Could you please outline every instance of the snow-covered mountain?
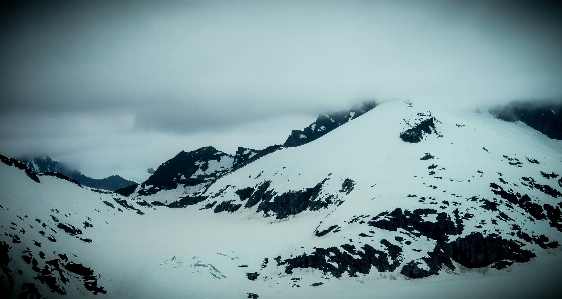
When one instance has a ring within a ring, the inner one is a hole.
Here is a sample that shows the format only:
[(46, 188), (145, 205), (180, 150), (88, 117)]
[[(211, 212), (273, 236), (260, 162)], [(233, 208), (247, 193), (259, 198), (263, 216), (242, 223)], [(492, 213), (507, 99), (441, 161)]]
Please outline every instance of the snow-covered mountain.
[(112, 175), (108, 177), (100, 179), (96, 179), (89, 177), (78, 171), (69, 167), (63, 163), (53, 160), (49, 157), (35, 157), (33, 158), (21, 158), (20, 161), (24, 163), (33, 171), (37, 173), (50, 173), (59, 172), (77, 181), (82, 185), (93, 188), (112, 191), (130, 186), (136, 184), (136, 182), (125, 179), (118, 175)]
[(262, 157), (285, 147), (295, 147), (309, 143), (323, 136), (338, 127), (360, 116), (376, 107), (376, 102), (367, 101), (346, 111), (340, 111), (321, 115), (312, 123), (302, 130), (293, 130), (283, 145), (273, 145), (261, 150), (239, 147), (234, 156), (228, 154), (211, 147), (206, 147), (188, 152), (181, 152), (173, 158), (164, 163), (144, 182), (139, 187), (133, 184), (115, 191), (121, 195), (128, 196), (135, 192), (139, 195), (147, 195), (154, 194), (162, 190), (170, 190), (182, 186), (191, 190), (206, 188), (212, 184), (219, 178), (248, 164), (253, 162)]
[(210, 147), (180, 154), (160, 166), (146, 182), (118, 193), (100, 193), (55, 176), (38, 175), (22, 163), (4, 157), (0, 166), (0, 260), (2, 289), (6, 296), (137, 298), (363, 298), (446, 297), (469, 298), (508, 297), (512, 298), (545, 297), (557, 298), (562, 263), (560, 247), (562, 240), (562, 144), (522, 123), (508, 123), (483, 113), (450, 113), (405, 102), (387, 102), (311, 141), (294, 147), (273, 146), (266, 152), (241, 148), (232, 156)]

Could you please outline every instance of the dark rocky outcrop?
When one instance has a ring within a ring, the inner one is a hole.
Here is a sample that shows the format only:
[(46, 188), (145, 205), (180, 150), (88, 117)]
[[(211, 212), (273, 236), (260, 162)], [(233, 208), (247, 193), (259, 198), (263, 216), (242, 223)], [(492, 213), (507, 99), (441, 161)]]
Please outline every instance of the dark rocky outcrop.
[(562, 197), (562, 193), (559, 191), (547, 185), (538, 184), (533, 178), (529, 177), (522, 177), (523, 182), (521, 183), (524, 185), (541, 191), (542, 192), (555, 198), (560, 197)]
[(191, 205), (194, 205), (207, 199), (207, 197), (201, 196), (187, 196), (178, 200), (167, 205), (170, 208), (184, 208)]
[[(271, 182), (272, 181), (266, 181), (253, 188), (251, 188), (252, 192), (250, 196), (249, 195), (248, 200), (245, 205), (245, 208), (249, 208), (254, 206), (255, 205), (260, 202), (269, 201), (275, 194), (275, 192), (269, 189)], [(248, 190), (244, 192), (249, 192), (249, 190)]]
[[(408, 210), (403, 210), (398, 208), (390, 212), (384, 212), (372, 218), (367, 225), (390, 231), (397, 231), (399, 228), (412, 233), (417, 236), (422, 235), (440, 242), (447, 241), (449, 235), (457, 235), (463, 232), (463, 228), (462, 219), (459, 217), (458, 210), (454, 213), (455, 221), (445, 212), (438, 213), (433, 209), (418, 209), (411, 212)], [(437, 222), (426, 221), (422, 218), (428, 215), (436, 215)]]
[(385, 247), (384, 251), (378, 250), (367, 244), (363, 245), (358, 251), (353, 245), (345, 244), (339, 247), (319, 248), (315, 248), (314, 252), (310, 254), (303, 254), (299, 256), (282, 261), (278, 258), (278, 266), (285, 266), (285, 273), (291, 274), (293, 269), (298, 268), (309, 268), (321, 270), (324, 274), (328, 273), (337, 278), (341, 277), (343, 273), (347, 272), (350, 276), (355, 277), (358, 273), (363, 274), (368, 274), (373, 266), (380, 272), (393, 271), (400, 265), (400, 259), (402, 251), (401, 247), (390, 243), (386, 240), (381, 240), (381, 244)]
[(490, 113), (499, 119), (510, 122), (520, 121), (540, 132), (552, 139), (562, 140), (562, 101), (558, 100), (559, 101), (524, 101), (514, 102), (504, 106), (500, 106), (490, 109)]
[(214, 213), (218, 213), (226, 211), (231, 213), (236, 211), (243, 205), (239, 204), (233, 204), (232, 201), (225, 201), (215, 206), (214, 211)]
[(193, 186), (206, 183), (211, 183), (225, 173), (230, 171), (230, 167), (223, 169), (217, 169), (212, 172), (199, 175), (194, 174), (199, 170), (205, 172), (208, 168), (210, 160), (220, 161), (224, 158), (232, 158), (231, 156), (223, 152), (217, 150), (213, 147), (204, 147), (202, 148), (188, 152), (182, 151), (173, 158), (160, 165), (153, 174), (146, 181), (141, 184), (141, 188), (138, 193), (140, 195), (151, 195), (156, 193), (161, 190), (169, 190), (177, 188), (179, 184), (186, 186)]
[(434, 159), (435, 157), (429, 153), (425, 153), (425, 155), (424, 156), (419, 159), (421, 160), (427, 160)]
[(561, 207), (559, 206), (553, 206), (549, 204), (545, 204), (543, 207), (546, 212), (546, 216), (549, 220), (550, 221), (549, 226), (557, 228), (558, 231), (562, 232), (562, 216)]
[(136, 213), (140, 215), (144, 215), (144, 212), (143, 212), (137, 208), (130, 204), (124, 199), (116, 198), (118, 197), (113, 197), (114, 201), (126, 209), (136, 211)]
[(321, 231), (315, 230), (315, 234), (317, 237), (321, 237), (327, 235), (329, 233), (333, 230), (336, 230), (340, 227), (337, 225), (333, 225), (326, 229)]
[(67, 223), (68, 224), (60, 223), (60, 221), (57, 225), (58, 228), (64, 231), (68, 234), (72, 236), (76, 236), (77, 235), (82, 234), (82, 231), (79, 229)]
[(543, 213), (543, 207), (538, 204), (533, 202), (530, 197), (526, 194), (521, 195), (521, 194), (510, 189), (511, 190), (506, 191), (500, 186), (494, 183), (490, 183), (491, 190), (494, 194), (498, 195), (509, 202), (518, 206), (529, 214), (534, 218), (538, 220), (546, 219), (546, 217)]
[(65, 274), (64, 268), (60, 267), (63, 265), (59, 259), (54, 259), (45, 262), (45, 266), (41, 269), (34, 265), (33, 269), (39, 275), (33, 278), (48, 286), (51, 292), (60, 294), (61, 295), (66, 295), (66, 290), (63, 285), (69, 282), (69, 281)]
[(468, 268), (477, 268), (487, 266), (493, 263), (504, 261), (504, 260), (516, 262), (527, 262), (536, 255), (527, 250), (521, 249), (522, 245), (512, 240), (507, 240), (503, 239), (497, 235), (493, 234), (485, 236), (479, 232), (474, 232), (469, 235), (458, 239), (446, 245), (446, 250), (453, 260)]
[[(445, 266), (450, 269), (454, 270), (455, 268), (448, 254), (444, 251), (440, 242), (437, 242), (433, 250), (430, 253), (429, 251), (426, 257), (422, 257), (421, 260), (415, 260), (410, 262), (403, 266), (400, 273), (410, 278), (421, 278), (439, 274), (439, 271)], [(423, 261), (429, 269), (424, 269), (419, 266)]]
[(14, 278), (11, 270), (9, 264), (11, 261), (9, 254), (11, 248), (9, 244), (3, 241), (0, 241), (0, 295), (4, 298), (8, 298), (13, 289), (14, 285)]
[[(22, 291), (19, 296), (19, 298), (23, 298), (27, 299), (29, 298), (38, 299), (43, 298), (40, 293), (38, 288), (37, 287), (34, 283), (23, 283), (21, 287)], [(8, 297), (3, 297), (6, 298)]]
[(240, 147), (237, 150), (234, 157), (234, 161), (232, 171), (234, 171), (240, 168), (257, 160), (262, 157), (274, 152), (282, 148), (282, 145), (273, 145), (261, 150), (257, 150)]
[(279, 195), (274, 196), (272, 200), (265, 201), (261, 201), (257, 210), (258, 212), (263, 211), (265, 216), (271, 212), (275, 213), (277, 219), (281, 219), (289, 217), (291, 215), (295, 215), (308, 209), (314, 211), (324, 208), (333, 203), (328, 197), (324, 200), (318, 199), (318, 196), (321, 190), (323, 184), (327, 179), (324, 180), (313, 187), (302, 190), (294, 191), (289, 191)]
[(341, 188), (340, 192), (344, 192), (344, 193), (348, 194), (354, 189), (355, 183), (354, 181), (348, 178), (346, 178), (342, 184), (342, 188)]
[(436, 129), (435, 124), (435, 120), (434, 116), (429, 118), (422, 121), (418, 124), (407, 130), (403, 132), (399, 135), (401, 139), (405, 142), (413, 143), (417, 143), (423, 140), (424, 134), (430, 134), (434, 133), (439, 135)]
[(558, 174), (553, 172), (551, 173), (546, 173), (542, 171), (540, 171), (541, 175), (545, 178), (549, 179), (556, 178), (559, 176)]
[(348, 111), (339, 112), (319, 115), (315, 121), (307, 127), (302, 130), (293, 130), (283, 145), (286, 147), (296, 147), (313, 141), (323, 136), (329, 132), (346, 123), (351, 120), (356, 118), (371, 110), (378, 105), (374, 102), (370, 101), (354, 107)]
[(136, 184), (136, 183), (126, 187), (120, 188), (114, 191), (114, 192), (123, 196), (127, 197), (134, 193), (139, 185), (139, 184)]
[(522, 244), (512, 240), (503, 239), (497, 235), (493, 234), (485, 236), (479, 232), (474, 232), (469, 235), (455, 240), (451, 242), (437, 242), (433, 251), (428, 253), (428, 256), (421, 259), (429, 268), (429, 270), (418, 267), (421, 261), (411, 261), (402, 268), (401, 273), (406, 276), (412, 278), (420, 278), (438, 274), (443, 265), (453, 270), (455, 269), (452, 260), (467, 268), (478, 268), (492, 265), (493, 268), (501, 269), (516, 262), (527, 262), (536, 255), (530, 251), (522, 249)]
[(28, 176), (30, 178), (35, 181), (35, 182), (40, 183), (40, 181), (36, 173), (23, 163), (15, 159), (11, 158), (5, 156), (0, 154), (0, 161), (5, 164), (9, 166), (13, 166), (21, 170), (25, 171), (25, 172)]
[[(162, 164), (146, 181), (141, 184), (141, 188), (138, 192), (139, 195), (151, 195), (163, 190), (176, 189), (179, 185), (188, 186), (195, 186), (201, 184), (208, 187), (221, 177), (257, 160), (262, 157), (283, 148), (281, 145), (273, 145), (261, 150), (257, 150), (239, 147), (235, 155), (233, 156), (217, 150), (213, 147), (205, 147), (189, 152), (182, 151), (178, 155)], [(222, 168), (208, 171), (209, 161), (220, 161), (224, 158), (232, 159), (232, 164), (227, 164)], [(132, 194), (130, 189), (121, 189), (116, 191), (126, 196)], [(200, 169), (202, 173), (196, 174)]]
[[(248, 187), (234, 191), (244, 204), (244, 208), (250, 208), (257, 205), (257, 212), (263, 212), (264, 217), (276, 216), (277, 219), (283, 219), (300, 213), (306, 210), (315, 211), (325, 208), (332, 204), (338, 204), (342, 202), (335, 200), (333, 195), (326, 196), (321, 198), (319, 197), (323, 184), (329, 179), (324, 179), (315, 186), (301, 190), (289, 191), (279, 194), (274, 190), (270, 189), (271, 181), (265, 181), (253, 187)], [(216, 205), (214, 209), (215, 213), (226, 211), (233, 212), (242, 207), (242, 204), (235, 204), (233, 200), (229, 200)], [(351, 179), (346, 185), (348, 189), (354, 187)]]
[(82, 265), (82, 264), (70, 262), (63, 267), (70, 272), (79, 276), (83, 282), (85, 288), (89, 291), (96, 295), (99, 293), (106, 294), (106, 292), (103, 287), (98, 286), (98, 282), (93, 270)]
[[(43, 266), (34, 258), (31, 250), (28, 249), (23, 252), (22, 258), (25, 263), (32, 266), (31, 269), (38, 275), (32, 278), (47, 286), (51, 292), (61, 295), (66, 295), (66, 288), (72, 280), (68, 279), (73, 276), (82, 281), (84, 288), (94, 295), (99, 293), (106, 294), (107, 292), (104, 288), (98, 285), (98, 280), (101, 275), (96, 275), (92, 269), (84, 266), (81, 264), (70, 261), (66, 254), (58, 254), (59, 258), (57, 258), (45, 261)], [(40, 294), (36, 286), (31, 283), (26, 283), (22, 288), (21, 298), (41, 298)], [(33, 297), (26, 297), (29, 293)]]
[(256, 280), (259, 276), (260, 274), (256, 272), (252, 272), (250, 273), (246, 273), (247, 278), (252, 281)]
[(235, 191), (235, 192), (239, 197), (241, 201), (244, 201), (250, 198), (252, 195), (254, 191), (254, 188), (250, 187), (245, 188)]

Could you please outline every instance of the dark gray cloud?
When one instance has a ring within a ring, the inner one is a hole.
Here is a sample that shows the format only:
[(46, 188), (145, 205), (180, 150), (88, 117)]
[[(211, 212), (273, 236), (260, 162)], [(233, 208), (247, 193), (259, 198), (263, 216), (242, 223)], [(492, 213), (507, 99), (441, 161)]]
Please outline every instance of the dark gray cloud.
[[(473, 1), (284, 2), (134, 1), (13, 1), (2, 3), (0, 23), (0, 152), (11, 154), (34, 149), (41, 153), (68, 157), (86, 149), (98, 148), (110, 160), (111, 146), (93, 146), (102, 142), (127, 147), (126, 139), (137, 146), (139, 140), (173, 144), (173, 150), (190, 149), (205, 140), (204, 134), (225, 140), (255, 145), (250, 134), (243, 138), (238, 130), (269, 124), (271, 131), (299, 128), (285, 123), (290, 119), (314, 118), (317, 113), (346, 107), (365, 99), (406, 99), (436, 103), (446, 107), (469, 108), (487, 103), (498, 103), (516, 99), (560, 98), (562, 94), (562, 18), (555, 2)], [(143, 152), (136, 155), (146, 157), (152, 153)]]

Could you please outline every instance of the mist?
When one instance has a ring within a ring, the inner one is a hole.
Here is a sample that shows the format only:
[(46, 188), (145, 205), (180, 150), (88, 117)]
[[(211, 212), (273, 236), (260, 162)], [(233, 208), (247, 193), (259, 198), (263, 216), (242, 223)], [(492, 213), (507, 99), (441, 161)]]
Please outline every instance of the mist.
[(46, 3), (36, 1), (3, 3), (0, 13), (0, 152), (10, 156), (47, 155), (76, 167), (85, 174), (96, 176), (117, 173), (132, 178), (149, 167), (155, 167), (180, 151), (211, 145), (232, 154), (238, 146), (259, 148), (282, 143), (291, 130), (304, 127), (320, 113), (348, 108), (361, 101), (398, 99), (429, 103), (448, 109), (474, 109), (483, 105), (500, 104), (515, 100), (562, 99), (562, 56), (562, 16), (553, 2), (449, 1), (304, 2), (296, 1), (241, 2), (185, 1), (148, 2), (130, 1), (58, 1)]

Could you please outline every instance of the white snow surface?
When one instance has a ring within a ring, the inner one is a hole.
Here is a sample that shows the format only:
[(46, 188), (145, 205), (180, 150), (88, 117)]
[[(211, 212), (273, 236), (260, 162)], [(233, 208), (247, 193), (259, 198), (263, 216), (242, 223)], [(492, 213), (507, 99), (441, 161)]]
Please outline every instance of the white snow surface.
[[(247, 298), (250, 292), (262, 298), (513, 298), (555, 298), (554, 294), (562, 290), (558, 280), (562, 273), (562, 249), (541, 249), (536, 243), (524, 247), (538, 255), (527, 263), (516, 263), (503, 271), (488, 267), (468, 269), (458, 265), (455, 271), (445, 269), (436, 276), (411, 280), (396, 271), (379, 273), (374, 267), (369, 274), (350, 277), (345, 273), (340, 279), (313, 269), (294, 269), (291, 275), (276, 265), (275, 257), (288, 258), (312, 252), (316, 248), (336, 247), (352, 239), (358, 247), (362, 243), (375, 244), (384, 238), (396, 243), (395, 239), (402, 231), (387, 231), (350, 221), (355, 217), (367, 220), (383, 212), (401, 209), (429, 208), (450, 212), (457, 208), (452, 202), (458, 202), (462, 212), (474, 214), (474, 218), (465, 221), (465, 235), (476, 230), (482, 219), (488, 223), (483, 229), (493, 230), (503, 238), (512, 239), (509, 226), (515, 222), (530, 233), (542, 234), (562, 244), (562, 234), (545, 222), (534, 221), (516, 209), (504, 211), (515, 221), (490, 225), (496, 214), (479, 208), (480, 203), (472, 203), (467, 199), (473, 196), (490, 199), (496, 197), (488, 185), (493, 181), (506, 189), (525, 190), (534, 201), (556, 204), (561, 200), (521, 185), (521, 178), (531, 176), (540, 184), (548, 184), (558, 190), (555, 180), (542, 177), (539, 171), (560, 173), (562, 169), (562, 145), (524, 125), (502, 122), (486, 114), (467, 113), (455, 115), (432, 109), (432, 116), (439, 120), (438, 130), (444, 137), (428, 134), (421, 143), (405, 143), (398, 137), (407, 127), (403, 120), (417, 118), (416, 113), (428, 111), (396, 101), (383, 103), (371, 111), (324, 136), (303, 146), (281, 149), (221, 178), (207, 189), (195, 188), (162, 191), (147, 197), (126, 198), (115, 194), (98, 193), (54, 177), (40, 176), (41, 183), (34, 182), (21, 170), (0, 163), (0, 240), (11, 245), (11, 269), (23, 269), (23, 274), (15, 274), (13, 298), (17, 296), (23, 282), (34, 282), (42, 295), (55, 298)], [(213, 209), (200, 209), (214, 201), (244, 204), (235, 191), (271, 180), (270, 188), (278, 194), (311, 188), (324, 181), (319, 198), (331, 196), (334, 203), (317, 211), (306, 211), (281, 219), (255, 211), (257, 206), (232, 212), (213, 213)], [(64, 254), (72, 261), (93, 269), (106, 294), (88, 292), (77, 276), (68, 274), (69, 283), (59, 283), (67, 291), (65, 296), (51, 292), (48, 286), (32, 278), (37, 275), (20, 256), (28, 247), (42, 269), (46, 262)], [(178, 209), (143, 206), (142, 201), (172, 202), (187, 194), (205, 195), (210, 198), (198, 204)], [(411, 238), (412, 245), (403, 247), (403, 259), (417, 260), (434, 248), (430, 239)], [(210, 161), (207, 172), (231, 166), (232, 158), (224, 157), (219, 161)], [(81, 235), (71, 236), (57, 227), (58, 223), (70, 224), (82, 231)], [(347, 194), (340, 190), (345, 179), (354, 180), (353, 190)], [(336, 224), (340, 229), (319, 238), (314, 234)], [(115, 199), (125, 201), (145, 215), (121, 206)], [(511, 165), (503, 155), (520, 160), (522, 167)], [(247, 279), (246, 273), (259, 272), (259, 277), (253, 281)], [(436, 157), (431, 160), (419, 160), (426, 152)], [(12, 234), (17, 234), (22, 243), (12, 243)], [(361, 232), (373, 237), (366, 240), (357, 237)], [(430, 176), (428, 167), (434, 164), (436, 174)], [(528, 163), (527, 158), (537, 159), (541, 164)], [(426, 221), (435, 222), (435, 215), (428, 215)], [(92, 243), (83, 242), (78, 238), (90, 238)], [(37, 256), (41, 250), (45, 255), (44, 260)], [(498, 176), (509, 183), (501, 185)], [(46, 239), (51, 234), (57, 242)], [(270, 261), (262, 268), (265, 257)], [(85, 220), (93, 227), (85, 227)]]

